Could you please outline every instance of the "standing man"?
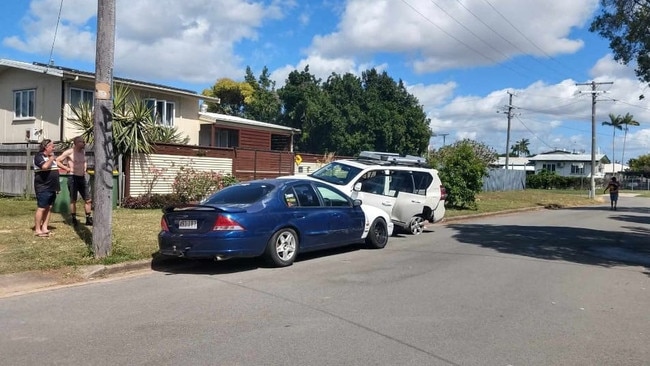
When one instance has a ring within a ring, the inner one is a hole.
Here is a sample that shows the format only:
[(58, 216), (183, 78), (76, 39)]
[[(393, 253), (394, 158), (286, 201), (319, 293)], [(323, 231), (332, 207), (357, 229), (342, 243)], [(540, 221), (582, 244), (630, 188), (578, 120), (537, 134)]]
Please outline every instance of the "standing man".
[(50, 216), (51, 208), (56, 198), (57, 192), (60, 192), (59, 172), (54, 153), (54, 143), (49, 139), (44, 139), (40, 145), (39, 151), (34, 158), (34, 186), (37, 202), (37, 209), (35, 213), (34, 224), (35, 235), (39, 237), (49, 237), (50, 232), (48, 228)]
[(87, 163), (85, 153), (85, 140), (80, 136), (73, 138), (73, 147), (63, 152), (57, 159), (57, 163), (63, 167), (63, 169), (72, 174), (68, 181), (68, 186), (70, 194), (70, 211), (73, 225), (77, 225), (78, 221), (76, 215), (76, 205), (78, 193), (85, 202), (84, 207), (86, 218), (85, 224), (90, 226), (94, 223), (91, 214), (92, 206), (88, 183), (86, 177)]
[(608, 189), (610, 193), (610, 202), (611, 206), (610, 209), (612, 210), (616, 210), (617, 208), (617, 204), (619, 193), (620, 184), (617, 181), (616, 177), (612, 177), (610, 181), (605, 189), (603, 193), (605, 193)]

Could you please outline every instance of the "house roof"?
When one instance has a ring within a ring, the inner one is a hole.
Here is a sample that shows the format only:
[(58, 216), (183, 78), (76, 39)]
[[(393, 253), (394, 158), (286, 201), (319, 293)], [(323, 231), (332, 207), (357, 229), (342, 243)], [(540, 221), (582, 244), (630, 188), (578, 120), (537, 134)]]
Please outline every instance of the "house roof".
[[(46, 64), (35, 62), (33, 64), (17, 61), (4, 59), (0, 59), (0, 72), (10, 68), (14, 68), (19, 69), (46, 74), (61, 78), (68, 77), (78, 77), (93, 81), (96, 75), (92, 72), (87, 72), (59, 66)], [(165, 93), (178, 94), (202, 100), (219, 103), (219, 99), (202, 95), (190, 90), (172, 87), (153, 83), (118, 77), (114, 77), (114, 81), (118, 82), (125, 85), (137, 87), (141, 89), (147, 89)]]
[[(508, 163), (509, 165), (524, 166), (530, 163), (530, 158), (526, 157), (509, 157), (508, 159)], [(498, 159), (490, 164), (495, 165), (505, 166), (506, 161), (506, 157), (498, 157)]]
[(199, 120), (214, 123), (226, 124), (235, 127), (239, 127), (243, 125), (265, 129), (269, 129), (294, 134), (301, 133), (300, 129), (293, 128), (270, 123), (247, 119), (239, 117), (216, 113), (208, 112), (199, 112)]
[[(591, 154), (566, 154), (562, 153), (560, 154), (542, 154), (529, 158), (530, 161), (547, 161), (570, 162), (591, 162)], [(598, 161), (602, 160), (606, 156), (603, 154), (595, 154), (595, 160)]]

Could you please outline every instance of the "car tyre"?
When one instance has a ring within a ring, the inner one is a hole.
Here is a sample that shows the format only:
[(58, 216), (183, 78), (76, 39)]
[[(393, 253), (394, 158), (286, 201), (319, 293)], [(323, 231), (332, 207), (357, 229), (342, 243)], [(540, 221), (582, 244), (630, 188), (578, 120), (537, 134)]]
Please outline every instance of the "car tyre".
[(414, 216), (409, 223), (408, 230), (412, 235), (417, 235), (421, 234), (424, 230), (424, 220), (422, 216)]
[(298, 253), (299, 241), (297, 234), (293, 229), (288, 228), (284, 228), (274, 233), (267, 244), (265, 255), (267, 262), (272, 265), (278, 267), (284, 267), (292, 265)]
[(368, 234), (366, 238), (366, 244), (369, 248), (374, 249), (381, 249), (385, 247), (388, 241), (388, 231), (386, 222), (380, 218), (376, 218), (373, 222), (371, 226)]

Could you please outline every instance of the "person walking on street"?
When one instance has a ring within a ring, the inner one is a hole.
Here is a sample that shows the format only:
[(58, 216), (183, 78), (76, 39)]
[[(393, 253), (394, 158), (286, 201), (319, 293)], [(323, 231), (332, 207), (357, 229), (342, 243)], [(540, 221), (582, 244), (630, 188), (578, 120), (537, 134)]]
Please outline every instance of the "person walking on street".
[(613, 210), (617, 210), (617, 204), (619, 193), (620, 184), (619, 183), (616, 178), (617, 177), (612, 177), (610, 181), (605, 189), (603, 193), (607, 192), (609, 189), (610, 197), (610, 205), (611, 205), (610, 209)]
[(73, 147), (63, 152), (56, 160), (67, 172), (72, 174), (68, 180), (68, 185), (70, 196), (70, 211), (73, 225), (77, 225), (78, 221), (76, 215), (76, 206), (78, 194), (85, 201), (84, 208), (86, 218), (85, 225), (93, 225), (93, 221), (91, 213), (92, 207), (92, 202), (89, 190), (89, 186), (86, 179), (87, 163), (85, 153), (85, 142), (82, 136), (78, 136), (73, 139)]
[(44, 139), (40, 145), (39, 152), (35, 155), (33, 163), (34, 165), (34, 188), (36, 196), (37, 204), (34, 220), (34, 225), (35, 235), (39, 237), (49, 237), (50, 233), (48, 226), (52, 207), (55, 201), (57, 193), (60, 191), (59, 172), (54, 153), (54, 143), (49, 139)]

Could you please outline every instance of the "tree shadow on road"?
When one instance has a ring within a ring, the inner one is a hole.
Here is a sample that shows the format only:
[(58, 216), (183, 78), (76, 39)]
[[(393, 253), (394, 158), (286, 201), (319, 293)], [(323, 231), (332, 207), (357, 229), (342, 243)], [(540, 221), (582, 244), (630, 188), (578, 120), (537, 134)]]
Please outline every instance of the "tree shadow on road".
[[(625, 227), (628, 231), (610, 231), (581, 228), (545, 226), (492, 225), (484, 224), (458, 223), (447, 226), (457, 232), (452, 236), (462, 243), (470, 244), (493, 249), (499, 252), (547, 260), (554, 260), (607, 267), (620, 266), (643, 266), (647, 269), (646, 274), (650, 275), (650, 229), (647, 225)], [(647, 224), (647, 218), (625, 215), (613, 215), (613, 219), (617, 219), (633, 223)]]

